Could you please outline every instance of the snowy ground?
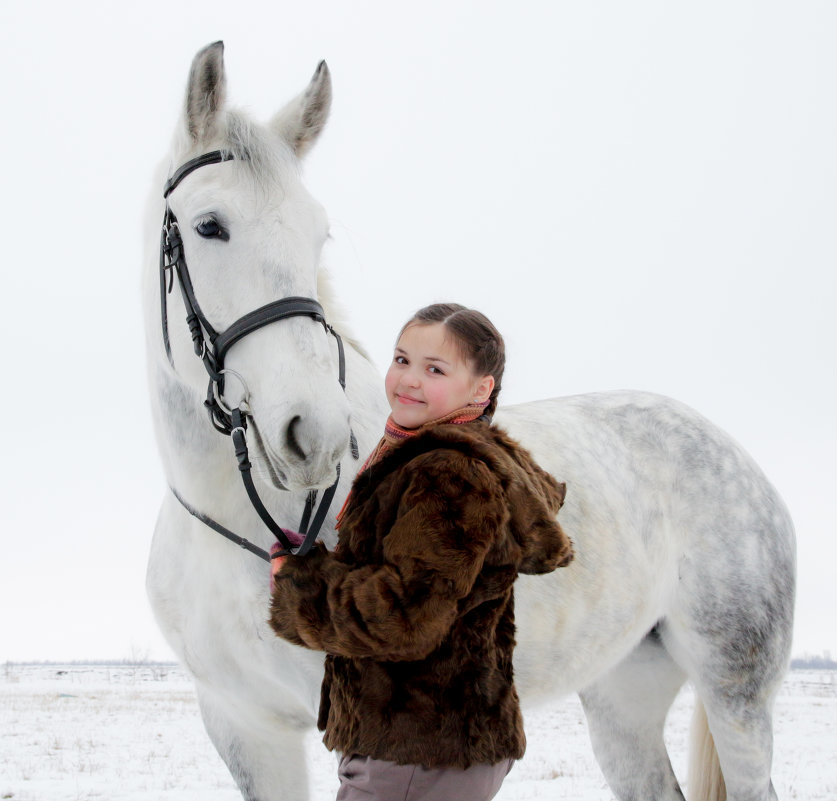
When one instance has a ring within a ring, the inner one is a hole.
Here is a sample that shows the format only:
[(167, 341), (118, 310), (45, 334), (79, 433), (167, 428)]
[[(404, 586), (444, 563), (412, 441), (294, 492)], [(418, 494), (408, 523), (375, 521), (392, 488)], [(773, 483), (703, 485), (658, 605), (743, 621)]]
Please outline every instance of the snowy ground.
[[(177, 667), (42, 666), (0, 665), (0, 799), (19, 801), (157, 801), (240, 801), (240, 796), (204, 733), (189, 678)], [(837, 790), (837, 672), (794, 671), (787, 678), (777, 703), (774, 781), (780, 800), (835, 801)], [(575, 697), (526, 713), (528, 753), (507, 779), (497, 801), (564, 800), (611, 801), (612, 797), (593, 759), (580, 706)], [(673, 706), (667, 725), (667, 737), (676, 773), (685, 778), (687, 732), (692, 708), (691, 690), (685, 688)], [(312, 777), (312, 801), (333, 799), (336, 786), (334, 757), (322, 748), (317, 733), (311, 732), (307, 739)]]

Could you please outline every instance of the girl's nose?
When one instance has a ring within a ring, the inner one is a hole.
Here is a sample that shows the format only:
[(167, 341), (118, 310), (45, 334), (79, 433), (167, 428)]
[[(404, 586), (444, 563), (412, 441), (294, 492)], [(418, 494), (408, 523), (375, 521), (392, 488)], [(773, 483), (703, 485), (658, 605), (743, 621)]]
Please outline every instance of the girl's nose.
[(409, 370), (404, 374), (403, 379), (405, 384), (410, 387), (418, 387), (420, 383), (420, 377), (417, 371)]

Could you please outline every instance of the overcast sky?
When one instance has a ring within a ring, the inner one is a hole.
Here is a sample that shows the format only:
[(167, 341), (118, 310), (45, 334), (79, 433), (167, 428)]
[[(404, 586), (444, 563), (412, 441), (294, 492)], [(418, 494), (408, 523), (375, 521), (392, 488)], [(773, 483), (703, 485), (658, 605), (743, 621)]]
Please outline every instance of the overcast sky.
[(835, 408), (837, 146), (837, 5), (825, 0), (691, 2), (304, 2), (5, 2), (0, 9), (4, 241), (2, 306), (4, 449), (0, 519), (0, 660), (170, 657), (144, 599), (144, 570), (156, 512), (165, 489), (149, 422), (139, 295), (143, 208), (178, 116), (191, 56), (207, 42), (225, 40), (230, 99), (264, 118), (305, 87), (320, 58), (329, 61), (335, 90), (331, 122), (306, 164), (307, 185), (330, 213), (333, 237), (325, 256), (359, 334), (383, 368), (399, 324), (421, 304), (451, 298), (486, 311), (508, 339), (506, 402), (617, 388), (648, 389), (680, 398), (723, 426), (754, 455), (790, 506), (798, 531), (799, 587), (795, 653), (837, 651)]

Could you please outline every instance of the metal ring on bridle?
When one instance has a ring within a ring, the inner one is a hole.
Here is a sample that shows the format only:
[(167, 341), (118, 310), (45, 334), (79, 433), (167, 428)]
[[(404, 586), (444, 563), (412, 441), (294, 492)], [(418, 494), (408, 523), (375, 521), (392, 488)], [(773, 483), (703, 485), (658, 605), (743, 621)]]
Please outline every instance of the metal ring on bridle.
[[(243, 397), (237, 406), (244, 412), (249, 412), (249, 401), (250, 393), (246, 383), (240, 373), (230, 368), (223, 368), (219, 371), (219, 375), (228, 374), (235, 376), (241, 384), (244, 391)], [(221, 396), (218, 389), (218, 383), (216, 380), (213, 384), (213, 394), (216, 401), (220, 407), (226, 414), (231, 415), (233, 410), (227, 405)]]

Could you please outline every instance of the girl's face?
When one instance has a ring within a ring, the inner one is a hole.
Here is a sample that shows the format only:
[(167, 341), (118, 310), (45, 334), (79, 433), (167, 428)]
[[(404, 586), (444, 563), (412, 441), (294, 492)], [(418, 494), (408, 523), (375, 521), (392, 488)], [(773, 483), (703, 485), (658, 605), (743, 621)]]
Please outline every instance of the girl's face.
[(395, 423), (405, 428), (413, 429), (474, 402), (487, 402), (494, 387), (494, 379), (491, 375), (479, 376), (475, 375), (470, 364), (464, 360), (442, 323), (411, 324), (402, 334), (395, 348), (393, 360), (385, 377), (385, 389)]

